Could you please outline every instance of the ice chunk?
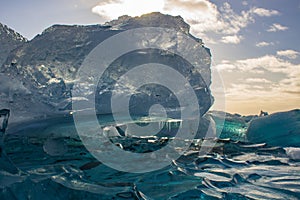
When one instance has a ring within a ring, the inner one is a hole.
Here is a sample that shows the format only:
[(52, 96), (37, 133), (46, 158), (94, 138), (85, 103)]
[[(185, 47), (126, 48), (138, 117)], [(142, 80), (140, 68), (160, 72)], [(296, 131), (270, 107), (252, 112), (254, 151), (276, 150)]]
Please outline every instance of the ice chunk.
[(288, 156), (289, 157), (292, 159), (296, 160), (300, 160), (300, 148), (290, 147), (286, 148), (284, 148), (286, 152), (286, 153)]
[[(7, 156), (7, 155), (4, 149), (4, 145), (3, 143), (5, 131), (7, 127), (10, 114), (10, 110), (6, 109), (2, 109), (1, 111), (0, 109), (0, 169), (2, 169), (12, 174), (16, 174), (18, 171), (19, 170), (15, 167)], [(1, 176), (0, 178), (1, 180)]]
[(280, 146), (285, 147), (300, 147), (300, 109), (295, 109), (297, 110), (292, 110), (287, 112), (283, 112), (277, 113), (262, 117), (257, 118), (252, 120), (247, 131), (247, 139), (252, 142), (257, 143), (266, 143), (270, 145)]
[(121, 136), (118, 131), (116, 127), (112, 126), (107, 126), (109, 127), (105, 127), (103, 130), (104, 134), (109, 137)]
[(55, 138), (50, 138), (48, 139), (47, 139), (43, 146), (44, 151), (49, 155), (52, 156), (59, 156), (65, 154), (68, 150), (67, 146), (64, 140), (63, 139)]
[(0, 187), (1, 189), (9, 186), (15, 183), (22, 182), (26, 179), (26, 176), (22, 176), (19, 174), (15, 175), (17, 174), (11, 174), (7, 172), (3, 171), (0, 171)]
[(6, 109), (2, 109), (1, 111), (0, 109), (0, 132), (4, 133), (7, 127), (9, 115), (10, 115), (10, 110)]

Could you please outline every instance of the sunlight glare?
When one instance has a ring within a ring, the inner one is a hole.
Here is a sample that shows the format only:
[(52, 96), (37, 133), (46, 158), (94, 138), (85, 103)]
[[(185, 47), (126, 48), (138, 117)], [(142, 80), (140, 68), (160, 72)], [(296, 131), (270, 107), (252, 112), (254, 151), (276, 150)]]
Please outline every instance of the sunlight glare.
[(109, 19), (116, 19), (120, 16), (124, 15), (135, 16), (140, 16), (143, 14), (154, 12), (162, 12), (164, 7), (164, 0), (121, 0), (121, 1), (114, 3), (112, 3), (101, 5), (96, 6), (92, 8), (92, 12), (95, 13), (105, 16)]

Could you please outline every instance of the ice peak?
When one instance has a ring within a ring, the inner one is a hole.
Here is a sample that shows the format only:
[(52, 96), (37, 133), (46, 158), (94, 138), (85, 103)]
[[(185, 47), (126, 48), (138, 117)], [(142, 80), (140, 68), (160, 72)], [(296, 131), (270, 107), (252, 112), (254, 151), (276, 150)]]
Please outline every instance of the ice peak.
[(27, 41), (27, 39), (17, 32), (8, 27), (7, 25), (0, 23), (0, 39), (3, 39), (4, 37), (4, 35), (12, 37), (10, 38), (14, 40), (16, 41), (20, 41), (25, 42)]
[(151, 27), (157, 27), (172, 28), (185, 33), (189, 33), (190, 27), (184, 20), (181, 16), (175, 16), (159, 13), (161, 12), (154, 12), (146, 14), (136, 17), (131, 17), (127, 15), (125, 15), (118, 17), (118, 19), (107, 22), (103, 25), (115, 27), (121, 27), (121, 29), (126, 29), (142, 27), (148, 26)]
[(13, 50), (27, 41), (27, 39), (25, 38), (20, 34), (11, 29), (7, 26), (1, 23), (0, 24), (0, 68), (7, 58), (8, 54)]

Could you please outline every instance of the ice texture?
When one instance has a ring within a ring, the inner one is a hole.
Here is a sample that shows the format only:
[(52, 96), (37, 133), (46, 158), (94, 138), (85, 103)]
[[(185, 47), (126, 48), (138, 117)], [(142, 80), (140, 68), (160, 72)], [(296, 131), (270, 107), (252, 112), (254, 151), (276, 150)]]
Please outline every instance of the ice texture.
[[(153, 13), (136, 17), (131, 17), (125, 16), (102, 25), (89, 25), (85, 26), (77, 25), (54, 25), (48, 28), (42, 33), (38, 35), (31, 40), (24, 43), (16, 49), (10, 52), (1, 68), (2, 76), (6, 84), (0, 84), (0, 93), (1, 97), (0, 108), (7, 108), (11, 110), (11, 122), (70, 112), (72, 108), (72, 101), (84, 101), (88, 98), (91, 91), (88, 87), (88, 83), (81, 83), (87, 85), (87, 89), (83, 92), (83, 96), (72, 98), (71, 93), (72, 86), (76, 81), (76, 74), (86, 56), (100, 43), (106, 39), (123, 31), (135, 28), (150, 27), (157, 27), (171, 29), (185, 34), (193, 40), (202, 50), (196, 54), (201, 65), (200, 72), (204, 82), (194, 78), (194, 72), (190, 72), (190, 67), (179, 58), (166, 52), (149, 52), (141, 60), (159, 61), (167, 65), (174, 65), (175, 68), (180, 69), (183, 74), (190, 78), (200, 103), (202, 116), (209, 109), (213, 102), (209, 87), (211, 83), (211, 57), (209, 49), (205, 47), (201, 39), (196, 38), (189, 33), (189, 25), (179, 16), (172, 16), (159, 13)], [(119, 59), (114, 64), (120, 68), (112, 70), (104, 83), (99, 85), (99, 92), (101, 99), (100, 109), (96, 109), (102, 114), (109, 114), (109, 93), (112, 89), (112, 85), (109, 85), (109, 81), (113, 81), (127, 66), (134, 66), (140, 64), (141, 59), (133, 59), (130, 55), (125, 58)], [(153, 96), (170, 105), (174, 105), (174, 99), (161, 89), (154, 87), (149, 90), (145, 89), (133, 101), (141, 99), (146, 108), (150, 100), (146, 98), (153, 97)], [(116, 91), (121, 95), (131, 92), (131, 88), (124, 86), (115, 86)], [(168, 43), (172, 48), (176, 48), (176, 40)], [(135, 111), (145, 111), (140, 105), (136, 105)], [(157, 37), (157, 43), (161, 44), (165, 38)], [(143, 52), (134, 52), (141, 56)], [(205, 87), (206, 93), (202, 92)], [(0, 41), (0, 46), (2, 46), (2, 41)]]
[(292, 159), (296, 160), (300, 160), (300, 148), (292, 147), (286, 147), (288, 148), (284, 148), (286, 152), (287, 155)]
[(247, 131), (247, 139), (252, 142), (257, 143), (266, 143), (270, 145), (285, 147), (300, 147), (300, 109), (277, 113), (266, 116), (260, 117), (252, 120), (249, 127)]
[[(94, 158), (86, 149), (80, 140), (69, 132), (77, 130), (71, 128), (72, 120), (53, 119), (44, 121), (32, 122), (31, 126), (11, 127), (5, 138), (5, 149), (13, 163), (18, 169), (17, 173), (9, 172), (0, 165), (0, 198), (5, 199), (123, 199), (295, 199), (299, 199), (300, 191), (300, 164), (298, 158), (300, 148), (293, 148), (271, 147), (264, 143), (253, 143), (233, 141), (229, 139), (223, 140), (218, 139), (210, 153), (203, 155), (198, 153), (204, 142), (200, 139), (194, 139), (190, 147), (179, 159), (175, 160), (168, 166), (159, 170), (141, 174), (127, 173), (118, 171), (108, 167)], [(144, 137), (112, 136), (111, 141), (123, 150), (141, 153), (158, 150), (167, 144), (173, 138), (163, 138), (154, 136)], [(53, 140), (63, 140), (68, 148), (64, 154), (49, 154), (42, 149), (49, 141), (50, 135)], [(239, 123), (235, 129), (234, 124), (224, 124), (230, 127), (231, 131), (239, 130)], [(34, 134), (32, 127), (40, 127)], [(106, 120), (108, 128), (112, 122)], [(81, 125), (88, 127), (88, 121)]]
[(23, 44), (27, 41), (27, 39), (7, 26), (1, 23), (0, 24), (0, 42), (1, 46), (0, 51), (0, 70), (2, 65), (5, 62), (8, 56), (11, 51), (17, 48)]

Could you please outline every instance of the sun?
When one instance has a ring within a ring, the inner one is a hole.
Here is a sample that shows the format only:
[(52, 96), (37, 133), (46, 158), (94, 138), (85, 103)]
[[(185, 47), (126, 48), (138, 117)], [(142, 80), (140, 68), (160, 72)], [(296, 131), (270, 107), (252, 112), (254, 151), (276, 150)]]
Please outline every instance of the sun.
[(154, 12), (163, 12), (164, 6), (164, 0), (122, 0), (115, 3), (103, 4), (98, 5), (92, 8), (92, 12), (95, 13), (99, 14), (102, 16), (106, 16), (106, 18), (111, 19), (115, 19), (122, 15), (128, 15), (133, 17), (136, 16), (140, 16), (147, 13)]

